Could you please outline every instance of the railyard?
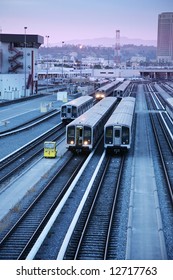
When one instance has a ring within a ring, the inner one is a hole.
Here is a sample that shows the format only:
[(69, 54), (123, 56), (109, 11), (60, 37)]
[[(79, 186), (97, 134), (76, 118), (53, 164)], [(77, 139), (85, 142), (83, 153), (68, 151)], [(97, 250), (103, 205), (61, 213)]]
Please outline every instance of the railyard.
[[(61, 122), (59, 110), (62, 103), (57, 101), (54, 94), (47, 95), (36, 99), (1, 107), (1, 121), (6, 121), (6, 127), (2, 125), (0, 129), (1, 157), (0, 161), (1, 167), (10, 154), (15, 158), (16, 166), (13, 173), (1, 182), (0, 199), (0, 219), (1, 233), (0, 237), (1, 259), (126, 259), (173, 259), (172, 251), (173, 245), (172, 234), (172, 197), (171, 190), (173, 185), (171, 172), (172, 156), (157, 118), (158, 116), (166, 128), (172, 145), (173, 133), (171, 120), (167, 117), (164, 106), (160, 106), (159, 90), (163, 93), (163, 88), (155, 84), (145, 84), (137, 83), (128, 94), (132, 94), (136, 99), (136, 103), (134, 123), (132, 134), (132, 144), (130, 150), (125, 153), (107, 155), (104, 149), (103, 139), (96, 145), (89, 155), (81, 154), (74, 155), (65, 148), (65, 124), (60, 134), (54, 136), (46, 135), (40, 146), (40, 152), (18, 169), (16, 151), (27, 145), (49, 131), (56, 128)], [(43, 102), (50, 103), (54, 106), (51, 110), (54, 115), (26, 128), (26, 122), (41, 115), (39, 105)], [(43, 157), (43, 142), (47, 137), (51, 141), (53, 136), (57, 138), (57, 157), (53, 159), (47, 159)], [(161, 151), (166, 167), (161, 163), (156, 136), (161, 141)], [(25, 239), (21, 239), (22, 232), (17, 233), (17, 228), (22, 228), (26, 232)], [(19, 158), (19, 162), (25, 161), (25, 151)], [(44, 209), (46, 204), (55, 206)], [(20, 219), (19, 226), (12, 226)], [(13, 253), (7, 250), (9, 247), (13, 248)], [(17, 242), (17, 247), (9, 245)], [(44, 214), (40, 207), (43, 205)], [(8, 135), (3, 134), (8, 130)], [(31, 153), (35, 149), (31, 147)], [(35, 231), (39, 224), (39, 230)], [(166, 168), (167, 175), (164, 174)]]

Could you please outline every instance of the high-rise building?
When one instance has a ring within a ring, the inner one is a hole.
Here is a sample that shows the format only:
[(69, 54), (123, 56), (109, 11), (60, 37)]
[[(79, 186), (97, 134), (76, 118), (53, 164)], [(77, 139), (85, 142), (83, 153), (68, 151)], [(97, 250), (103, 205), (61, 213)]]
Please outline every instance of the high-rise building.
[(158, 27), (157, 46), (157, 60), (160, 62), (173, 62), (173, 12), (165, 12), (158, 15)]

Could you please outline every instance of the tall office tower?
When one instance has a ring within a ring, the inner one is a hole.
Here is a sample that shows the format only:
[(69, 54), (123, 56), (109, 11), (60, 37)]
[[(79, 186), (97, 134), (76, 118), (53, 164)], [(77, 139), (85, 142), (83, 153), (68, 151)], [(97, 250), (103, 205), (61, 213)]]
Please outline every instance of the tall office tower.
[(157, 58), (158, 62), (173, 62), (173, 12), (165, 12), (158, 15), (158, 28), (157, 47)]

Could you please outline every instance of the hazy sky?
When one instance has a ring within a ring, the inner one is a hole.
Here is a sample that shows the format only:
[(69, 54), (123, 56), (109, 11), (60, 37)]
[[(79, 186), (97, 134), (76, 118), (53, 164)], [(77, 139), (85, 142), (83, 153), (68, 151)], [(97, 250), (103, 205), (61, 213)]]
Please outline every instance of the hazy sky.
[(54, 43), (76, 39), (89, 39), (103, 37), (109, 37), (114, 38), (117, 29), (120, 29), (121, 37), (138, 38), (149, 40), (157, 40), (157, 32), (158, 14), (165, 12), (173, 12), (173, 0), (90, 0), (0, 0), (0, 26), (3, 33), (24, 33), (24, 26), (27, 26), (27, 34), (38, 34), (43, 36), (50, 35), (49, 42)]

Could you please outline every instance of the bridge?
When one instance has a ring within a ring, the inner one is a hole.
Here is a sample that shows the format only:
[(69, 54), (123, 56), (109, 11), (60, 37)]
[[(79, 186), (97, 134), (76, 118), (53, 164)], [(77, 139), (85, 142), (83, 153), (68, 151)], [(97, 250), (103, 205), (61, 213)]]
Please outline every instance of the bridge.
[(157, 68), (145, 69), (139, 70), (140, 72), (140, 76), (143, 78), (148, 78), (156, 80), (164, 79), (169, 80), (173, 79), (173, 67), (171, 68), (163, 67), (165, 68)]

